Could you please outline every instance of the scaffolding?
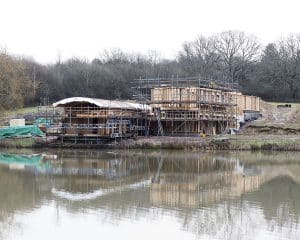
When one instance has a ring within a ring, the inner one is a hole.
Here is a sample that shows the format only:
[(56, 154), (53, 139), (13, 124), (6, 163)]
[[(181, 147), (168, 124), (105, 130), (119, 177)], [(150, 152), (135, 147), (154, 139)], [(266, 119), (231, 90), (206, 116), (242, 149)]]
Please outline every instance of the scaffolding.
[(132, 82), (133, 100), (125, 101), (112, 101), (108, 100), (76, 97), (64, 99), (56, 103), (51, 106), (39, 108), (39, 116), (45, 119), (46, 126), (40, 126), (49, 140), (54, 139), (56, 143), (63, 142), (69, 142), (77, 144), (100, 144), (104, 142), (126, 138), (134, 138), (140, 136), (200, 136), (211, 135), (223, 133), (237, 126), (237, 98), (238, 94), (236, 84), (198, 77), (178, 78), (167, 79), (163, 78), (141, 79), (137, 79)]
[(132, 82), (132, 86), (133, 98), (141, 103), (149, 104), (152, 107), (154, 114), (150, 120), (150, 134), (178, 136), (205, 135), (211, 135), (223, 133), (237, 126), (237, 118), (236, 120), (237, 106), (236, 100), (237, 92), (237, 84), (223, 81), (215, 80), (199, 77), (177, 78), (157, 78), (137, 79)]
[(150, 108), (147, 106), (142, 104), (138, 105), (132, 102), (111, 101), (98, 99), (80, 98), (73, 98), (68, 99), (63, 99), (67, 102), (58, 102), (50, 106), (39, 108), (40, 116), (46, 119), (46, 122), (52, 123), (47, 126), (40, 126), (40, 128), (44, 130), (48, 139), (51, 140), (51, 137), (54, 137), (62, 142), (68, 142), (78, 144), (98, 144), (109, 141), (125, 138), (129, 138), (139, 136), (143, 136), (147, 134), (148, 116), (150, 112)]

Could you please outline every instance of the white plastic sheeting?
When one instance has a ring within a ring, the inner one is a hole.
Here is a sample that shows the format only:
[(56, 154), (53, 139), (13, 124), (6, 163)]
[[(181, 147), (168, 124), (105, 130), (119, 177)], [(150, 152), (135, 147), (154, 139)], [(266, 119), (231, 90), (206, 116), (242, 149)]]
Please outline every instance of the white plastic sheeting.
[(99, 99), (80, 97), (73, 97), (71, 98), (67, 98), (54, 103), (53, 104), (54, 107), (61, 107), (64, 105), (75, 102), (83, 102), (93, 104), (101, 108), (105, 108), (124, 109), (143, 110), (151, 110), (151, 108), (149, 105), (126, 101), (109, 100)]
[(71, 201), (83, 201), (96, 199), (108, 194), (117, 193), (121, 193), (119, 192), (132, 189), (136, 189), (143, 188), (149, 186), (150, 186), (151, 182), (150, 180), (143, 180), (143, 181), (127, 185), (119, 186), (115, 187), (111, 189), (99, 189), (89, 193), (73, 193), (62, 190), (59, 190), (55, 188), (52, 188), (52, 194), (60, 198), (65, 199)]

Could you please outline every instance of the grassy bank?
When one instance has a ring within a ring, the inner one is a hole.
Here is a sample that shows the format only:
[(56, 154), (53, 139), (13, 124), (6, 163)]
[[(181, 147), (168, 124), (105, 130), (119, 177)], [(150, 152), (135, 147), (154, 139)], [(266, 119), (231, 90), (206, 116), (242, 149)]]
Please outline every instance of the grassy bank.
[(18, 109), (10, 110), (5, 111), (4, 114), (6, 114), (8, 116), (14, 116), (21, 115), (29, 113), (36, 113), (38, 112), (38, 108), (36, 107), (25, 107), (27, 108), (22, 108)]
[(291, 135), (271, 135), (259, 136), (253, 135), (229, 135), (231, 136), (208, 137), (204, 139), (203, 138), (189, 137), (159, 137), (143, 138), (136, 140), (128, 140), (118, 143), (117, 147), (122, 148), (131, 148), (160, 149), (180, 149), (203, 150), (250, 150), (254, 151), (261, 150), (288, 151), (300, 151), (300, 136), (298, 135), (295, 136)]
[(242, 151), (246, 150), (257, 151), (261, 150), (284, 151), (300, 151), (300, 135), (263, 135), (259, 136), (255, 135), (229, 135), (223, 136), (202, 138), (198, 137), (143, 137), (136, 139), (128, 139), (104, 144), (91, 144), (87, 145), (83, 144), (82, 145), (78, 144), (55, 142), (50, 144), (45, 144), (37, 143), (34, 138), (12, 139), (6, 139), (0, 140), (0, 148), (68, 148), (86, 149), (90, 148), (99, 149), (166, 149), (202, 150), (204, 151), (221, 150), (233, 150)]
[(34, 138), (12, 138), (8, 139), (1, 139), (0, 142), (0, 148), (34, 148), (36, 147), (36, 143)]
[(18, 109), (8, 110), (1, 112), (0, 121), (0, 126), (3, 126), (8, 124), (9, 123), (9, 119), (14, 118), (12, 117), (22, 118), (27, 114), (36, 114), (38, 111), (38, 107), (25, 107), (27, 108), (22, 108)]
[(234, 136), (230, 136), (230, 145), (229, 149), (236, 150), (265, 150), (288, 151), (300, 151), (300, 136), (298, 135), (238, 135)]

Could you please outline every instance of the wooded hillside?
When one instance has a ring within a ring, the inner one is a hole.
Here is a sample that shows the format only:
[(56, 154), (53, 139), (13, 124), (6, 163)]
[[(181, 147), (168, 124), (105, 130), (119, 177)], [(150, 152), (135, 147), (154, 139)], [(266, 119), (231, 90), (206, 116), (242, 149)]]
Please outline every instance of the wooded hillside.
[(130, 81), (137, 78), (154, 77), (172, 77), (198, 76), (239, 83), (240, 89), (243, 93), (261, 96), (264, 100), (283, 101), (300, 101), (300, 35), (291, 35), (278, 41), (263, 46), (257, 37), (242, 32), (230, 31), (208, 37), (200, 36), (194, 40), (184, 43), (174, 59), (163, 59), (157, 52), (153, 51), (146, 55), (137, 53), (131, 54), (118, 49), (103, 52), (99, 57), (90, 61), (77, 58), (73, 58), (63, 62), (58, 61), (54, 64), (44, 65), (38, 63), (31, 59), (11, 56), (5, 52), (0, 53), (0, 109), (17, 108), (26, 105), (34, 105), (40, 103), (42, 99), (47, 99), (51, 102), (64, 98), (74, 96), (92, 97), (110, 99), (131, 99)]

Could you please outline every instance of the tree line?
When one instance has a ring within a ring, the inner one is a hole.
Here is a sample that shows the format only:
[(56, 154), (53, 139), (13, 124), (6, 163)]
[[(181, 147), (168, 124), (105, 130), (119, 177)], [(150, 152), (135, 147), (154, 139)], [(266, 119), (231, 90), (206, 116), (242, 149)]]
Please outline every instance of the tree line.
[(268, 44), (264, 47), (256, 36), (237, 31), (228, 31), (208, 37), (200, 36), (193, 40), (184, 43), (174, 59), (162, 59), (158, 52), (152, 51), (147, 54), (127, 53), (119, 49), (105, 51), (97, 58), (90, 61), (74, 57), (63, 62), (59, 60), (55, 63), (46, 65), (40, 64), (31, 59), (13, 56), (4, 51), (0, 52), (0, 109), (6, 109), (39, 104), (42, 99), (47, 99), (50, 103), (66, 97), (80, 96), (109, 99), (131, 99), (131, 81), (138, 78), (159, 77), (169, 78), (176, 76), (182, 77), (197, 76), (237, 83), (242, 93), (260, 96), (265, 100), (282, 101), (300, 101), (300, 35), (293, 35)]

